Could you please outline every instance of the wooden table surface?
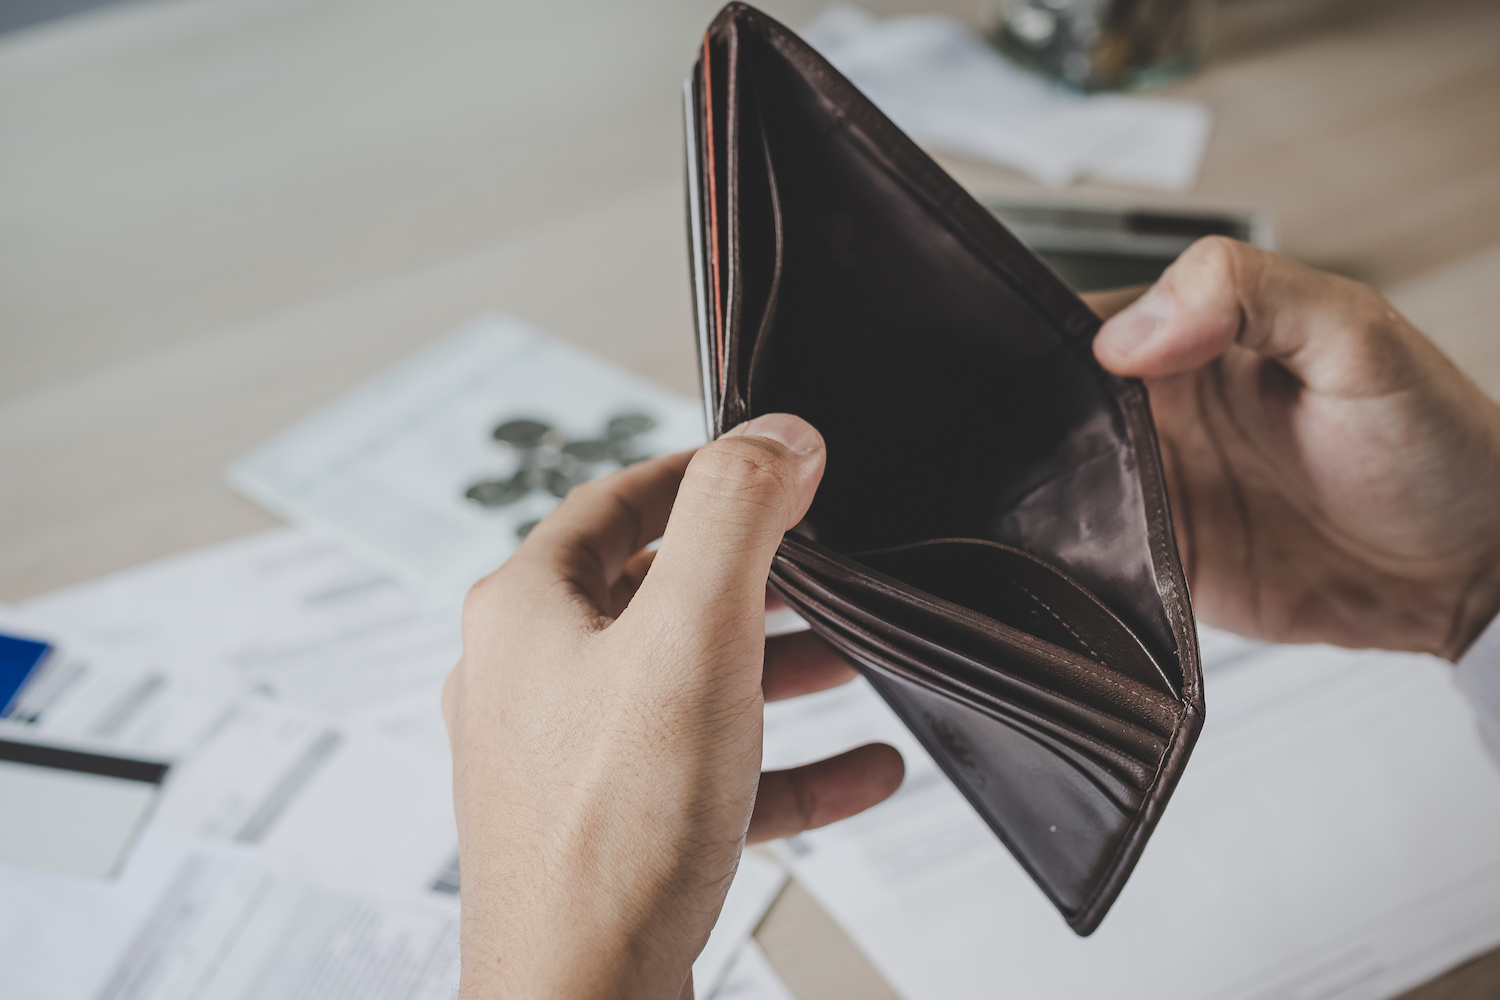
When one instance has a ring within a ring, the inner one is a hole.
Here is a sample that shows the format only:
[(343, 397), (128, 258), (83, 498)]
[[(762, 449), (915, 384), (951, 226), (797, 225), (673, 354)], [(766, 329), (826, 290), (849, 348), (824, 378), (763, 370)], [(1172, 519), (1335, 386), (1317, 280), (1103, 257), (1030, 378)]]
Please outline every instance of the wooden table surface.
[[(701, 0), (527, 4), (474, 0), (169, 0), (133, 3), (0, 37), (0, 600), (14, 600), (163, 555), (235, 537), (277, 523), (221, 484), (223, 463), (482, 310), (507, 310), (687, 394), (696, 393), (682, 216), (678, 89), (697, 36), (717, 5)], [(1490, 0), (1231, 0), (1222, 4), (1209, 68), (1172, 91), (1209, 104), (1216, 127), (1194, 196), (1259, 204), (1273, 212), (1284, 252), (1377, 284), (1493, 394), (1500, 385), (1500, 5)], [(800, 1000), (895, 996), (801, 887), (791, 884), (757, 935)], [(1492, 953), (1408, 995), (1429, 1000), (1500, 996), (1500, 953)], [(1015, 173), (949, 160), (952, 171), (977, 191), (1030, 187)], [(866, 5), (869, 9), (943, 9), (974, 21), (986, 13), (984, 0)], [(763, 5), (795, 26), (822, 6), (813, 0)]]

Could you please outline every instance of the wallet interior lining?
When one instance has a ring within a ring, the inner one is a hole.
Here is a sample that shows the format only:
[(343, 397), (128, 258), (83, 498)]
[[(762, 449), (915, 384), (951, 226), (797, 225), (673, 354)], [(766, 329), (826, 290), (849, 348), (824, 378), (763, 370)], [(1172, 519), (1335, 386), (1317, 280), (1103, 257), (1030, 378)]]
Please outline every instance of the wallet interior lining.
[[(778, 410), (798, 413), (818, 427), (829, 444), (830, 463), (805, 525), (820, 544), (846, 556), (946, 538), (1005, 543), (1053, 515), (1034, 498), (1082, 494), (1091, 479), (1106, 478), (1139, 491), (1129, 459), (1121, 456), (1123, 417), (1106, 427), (1087, 425), (1087, 415), (1119, 411), (1107, 388), (1068, 338), (869, 158), (836, 115), (819, 128), (814, 115), (761, 116), (761, 104), (819, 100), (776, 60), (755, 58), (760, 40), (746, 35), (737, 67), (733, 208), (743, 243), (735, 262), (741, 286), (729, 324), (738, 328), (726, 391), (746, 416)], [(1162, 620), (1135, 621), (1129, 632), (1155, 673), (1175, 696), (1181, 679), (1166, 673), (1176, 646), (1163, 612), (1146, 610)], [(1137, 577), (1154, 580), (1145, 524), (1081, 526), (1063, 511), (1059, 528), (1125, 541)], [(1077, 551), (1082, 564), (1068, 567), (1101, 606), (1130, 607), (1117, 595), (1139, 587), (1091, 564), (1087, 546), (1058, 545), (1059, 551)], [(974, 441), (985, 442), (986, 455), (973, 454)]]

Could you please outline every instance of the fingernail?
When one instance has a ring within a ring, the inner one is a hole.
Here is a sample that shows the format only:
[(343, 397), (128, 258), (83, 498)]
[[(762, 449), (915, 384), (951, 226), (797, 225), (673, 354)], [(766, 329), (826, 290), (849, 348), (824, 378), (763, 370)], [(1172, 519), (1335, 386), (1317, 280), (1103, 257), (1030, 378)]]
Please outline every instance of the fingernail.
[(1156, 334), (1170, 317), (1173, 307), (1172, 297), (1159, 286), (1154, 286), (1146, 294), (1106, 322), (1098, 335), (1098, 340), (1105, 349), (1119, 358), (1128, 358), (1138, 353)]
[(748, 435), (768, 438), (777, 441), (797, 455), (810, 453), (822, 445), (821, 435), (813, 426), (795, 415), (783, 413), (772, 413), (760, 416), (738, 425), (725, 433), (725, 437)]

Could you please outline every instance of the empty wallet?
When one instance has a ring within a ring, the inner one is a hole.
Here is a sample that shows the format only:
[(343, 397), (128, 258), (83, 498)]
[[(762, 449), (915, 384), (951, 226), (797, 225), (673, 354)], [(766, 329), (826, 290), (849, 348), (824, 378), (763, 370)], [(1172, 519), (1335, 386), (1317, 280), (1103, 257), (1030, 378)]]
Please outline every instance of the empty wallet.
[(1091, 934), (1118, 896), (1181, 775), (1204, 718), (1201, 665), (1151, 414), (1143, 386), (1105, 373), (1091, 354), (1099, 319), (1063, 282), (805, 42), (762, 12), (733, 2), (712, 21), (686, 89), (688, 208), (702, 383), (711, 435), (767, 411), (796, 413), (819, 429), (827, 442), (827, 469), (806, 519), (785, 536), (771, 570), (772, 585), (816, 632), (853, 661), (1079, 934)]

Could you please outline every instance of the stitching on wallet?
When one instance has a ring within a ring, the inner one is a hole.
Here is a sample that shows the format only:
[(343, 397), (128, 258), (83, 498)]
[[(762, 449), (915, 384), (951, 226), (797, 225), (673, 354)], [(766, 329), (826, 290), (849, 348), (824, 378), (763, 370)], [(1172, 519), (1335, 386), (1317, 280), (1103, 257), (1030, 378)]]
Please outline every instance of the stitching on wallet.
[(1103, 659), (1084, 638), (1071, 627), (1061, 616), (1044, 601), (1023, 584), (1012, 579), (1013, 583), (1044, 609), (1087, 650), (1090, 656), (1103, 666)]
[[(1076, 632), (1063, 618), (1044, 601), (1022, 584), (1013, 580), (1011, 582), (1044, 608), (1071, 634), (1082, 644), (1092, 658), (1100, 665), (1110, 669), (1103, 659), (1083, 637)], [(1146, 709), (1148, 713), (1158, 707), (1155, 702), (1110, 676), (1093, 674), (1095, 678), (1115, 688), (1126, 699), (1138, 707)]]

